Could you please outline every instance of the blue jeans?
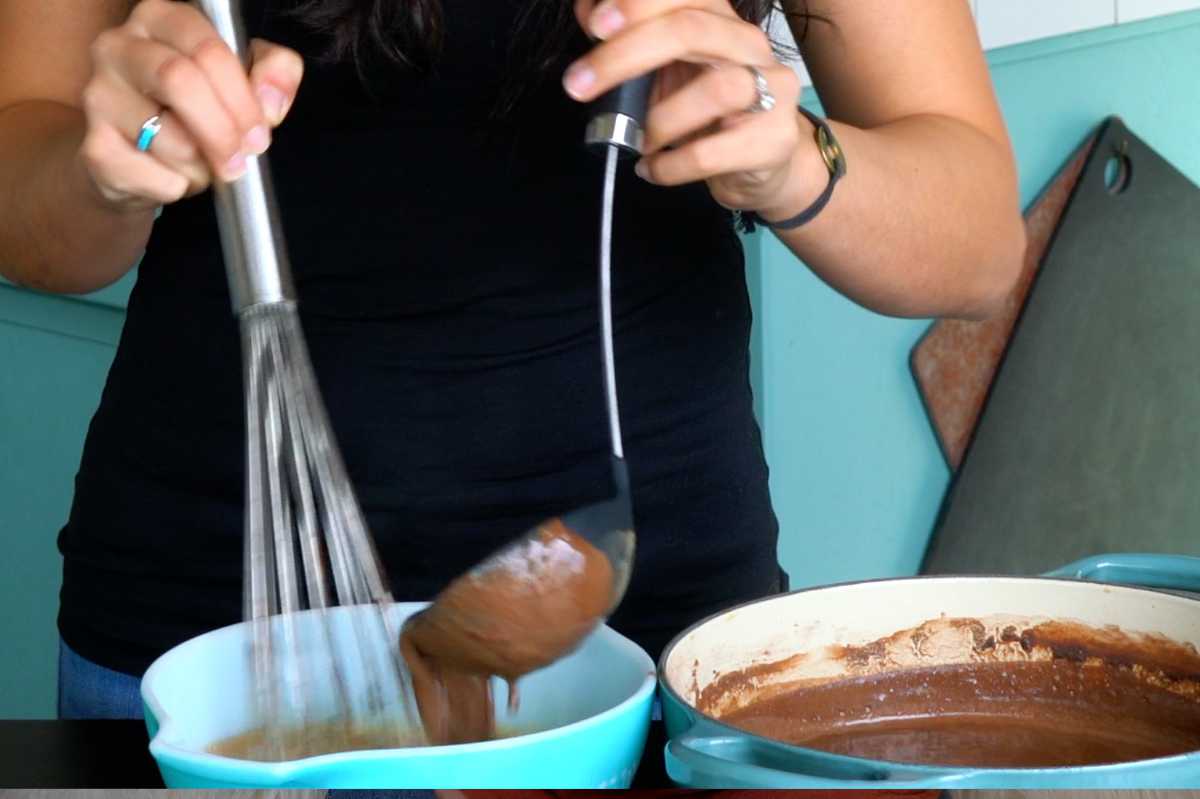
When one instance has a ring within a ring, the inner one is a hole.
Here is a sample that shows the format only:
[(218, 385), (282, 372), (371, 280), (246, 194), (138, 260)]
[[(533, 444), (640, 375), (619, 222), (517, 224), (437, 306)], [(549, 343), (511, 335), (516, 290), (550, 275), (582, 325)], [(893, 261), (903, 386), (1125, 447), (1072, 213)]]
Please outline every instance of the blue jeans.
[(143, 719), (143, 708), (140, 693), (140, 677), (111, 670), (88, 660), (76, 653), (60, 640), (57, 713), (59, 719), (69, 720), (90, 719)]

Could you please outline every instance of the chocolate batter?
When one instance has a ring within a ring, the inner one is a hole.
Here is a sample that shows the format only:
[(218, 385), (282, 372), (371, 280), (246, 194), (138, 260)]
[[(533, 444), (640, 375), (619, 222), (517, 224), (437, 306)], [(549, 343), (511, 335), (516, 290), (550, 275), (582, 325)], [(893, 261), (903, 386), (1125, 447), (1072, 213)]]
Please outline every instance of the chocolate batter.
[[(900, 763), (967, 767), (1016, 768), (1081, 766), (1125, 762), (1200, 751), (1200, 656), (1193, 647), (1155, 636), (1129, 634), (1114, 628), (1097, 629), (1067, 622), (1046, 622), (1021, 629), (1014, 625), (990, 626), (977, 619), (939, 619), (866, 645), (799, 654), (778, 663), (766, 663), (720, 677), (698, 695), (698, 708), (732, 725), (769, 738), (836, 753)], [(779, 681), (772, 676), (800, 674), (815, 664), (837, 664), (844, 676)]]
[(954, 665), (836, 682), (792, 691), (727, 715), (723, 720), (755, 734), (836, 753), (900, 763), (980, 767), (1060, 767), (1125, 762), (1200, 750), (1200, 703), (1140, 680), (1127, 669), (1104, 665), (1059, 661)]
[[(400, 726), (382, 724), (371, 726), (351, 727), (340, 721), (309, 725), (282, 731), (277, 738), (270, 737), (267, 728), (260, 727), (239, 735), (224, 739), (207, 748), (210, 753), (241, 760), (268, 762), (288, 761), (337, 752), (416, 747), (425, 744), (420, 734)], [(493, 733), (492, 738), (514, 737), (522, 733), (513, 730), (498, 730)]]
[(242, 760), (269, 762), (285, 761), (339, 752), (408, 747), (420, 745), (420, 736), (391, 725), (364, 727), (352, 727), (342, 722), (326, 722), (282, 731), (277, 738), (269, 736), (266, 728), (260, 727), (239, 735), (219, 741), (208, 748), (210, 753)]
[(453, 581), (428, 608), (412, 617), (401, 634), (401, 651), (411, 670), (420, 714), (430, 744), (468, 743), (494, 738), (494, 711), (489, 680), (494, 674), (510, 682), (510, 704), (515, 708), (517, 700), (516, 681), (523, 675), (547, 666), (572, 651), (600, 623), (612, 604), (613, 574), (607, 556), (555, 518), (483, 566)]

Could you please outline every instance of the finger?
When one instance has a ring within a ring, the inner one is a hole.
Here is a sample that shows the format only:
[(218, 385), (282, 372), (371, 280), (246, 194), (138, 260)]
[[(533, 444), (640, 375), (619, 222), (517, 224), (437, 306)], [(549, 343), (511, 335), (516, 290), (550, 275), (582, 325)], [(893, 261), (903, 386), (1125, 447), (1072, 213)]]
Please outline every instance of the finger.
[(129, 38), (123, 41), (120, 52), (115, 56), (114, 75), (128, 82), (133, 90), (172, 110), (188, 129), (216, 174), (227, 180), (235, 179), (244, 172), (246, 151), (243, 135), (236, 121), (218, 97), (204, 72), (190, 59), (165, 44), (147, 39)]
[(148, 208), (175, 202), (185, 196), (189, 187), (187, 178), (167, 168), (150, 155), (136, 150), (119, 130), (108, 124), (102, 122), (92, 126), (81, 148), (81, 155), (99, 190), (110, 201), (127, 203), (131, 200), (142, 200), (137, 205)]
[(619, 84), (673, 62), (770, 64), (773, 60), (770, 44), (764, 32), (755, 26), (725, 15), (691, 8), (687, 8), (643, 22), (595, 48), (590, 54), (572, 64), (563, 79), (568, 93), (577, 100), (588, 101)]
[(622, 29), (685, 8), (692, 8), (730, 17), (737, 17), (736, 11), (727, 0), (644, 0), (602, 0), (580, 0), (576, 4), (576, 13), (582, 27), (598, 39), (607, 39)]
[[(186, 193), (190, 196), (209, 187), (213, 180), (213, 173), (209, 165), (201, 156), (200, 149), (185, 126), (171, 110), (164, 110), (159, 114), (160, 132), (155, 136), (146, 152), (169, 169), (185, 177), (190, 185)], [(132, 140), (136, 142), (141, 132), (140, 127)]]
[(147, 152), (167, 168), (184, 176), (190, 182), (189, 194), (206, 187), (211, 181), (211, 170), (202, 158), (198, 147), (186, 128), (172, 112), (160, 109), (151, 101), (117, 82), (101, 78), (91, 82), (84, 91), (83, 104), (89, 119), (102, 121), (119, 131), (126, 141), (135, 147), (141, 135), (143, 125), (154, 116), (158, 116), (161, 127), (159, 132), (153, 139)]
[(105, 120), (122, 133), (130, 143), (136, 143), (141, 135), (143, 125), (154, 116), (158, 116), (163, 127), (150, 145), (154, 156), (168, 166), (198, 159), (199, 151), (191, 137), (174, 116), (143, 96), (133, 91), (123, 84), (101, 76), (86, 87), (83, 93), (83, 107), (90, 120)]
[(252, 91), (245, 66), (222, 39), (209, 21), (198, 9), (184, 3), (170, 3), (171, 8), (160, 10), (156, 3), (150, 12), (139, 16), (136, 10), (130, 21), (134, 30), (177, 51), (197, 67), (210, 84), (210, 89), (231, 117), (240, 136), (245, 139), (243, 148), (247, 154), (259, 154), (269, 146), (270, 134), (260, 104)]
[[(706, 71), (683, 87), (651, 107), (647, 117), (645, 153), (651, 154), (690, 135), (708, 128), (721, 119), (746, 112), (759, 97), (751, 70), (736, 65), (726, 65)], [(794, 72), (785, 65), (760, 69), (777, 104), (771, 114), (792, 114), (799, 96), (799, 82)]]
[(272, 126), (277, 126), (283, 121), (295, 100), (304, 74), (304, 63), (302, 57), (295, 51), (285, 47), (260, 40), (254, 40), (251, 44), (252, 65), (250, 79), (265, 117)]
[(741, 124), (735, 125), (715, 134), (697, 139), (678, 149), (662, 151), (639, 161), (638, 172), (643, 178), (655, 184), (669, 186), (681, 185), (733, 173), (772, 169), (794, 152), (798, 141), (798, 127), (791, 117), (785, 120), (762, 115), (748, 118)]
[(597, 4), (596, 0), (574, 0), (573, 9), (576, 20), (584, 31), (590, 33), (589, 20), (591, 13)]

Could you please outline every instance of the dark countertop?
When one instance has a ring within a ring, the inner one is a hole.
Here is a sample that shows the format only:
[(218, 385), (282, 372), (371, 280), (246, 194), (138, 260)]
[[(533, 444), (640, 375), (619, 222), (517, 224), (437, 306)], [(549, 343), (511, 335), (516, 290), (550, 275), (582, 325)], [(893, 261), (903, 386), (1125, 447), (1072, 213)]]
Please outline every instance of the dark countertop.
[[(147, 732), (142, 721), (0, 721), (0, 788), (164, 788), (155, 763), (149, 754)], [(664, 740), (661, 724), (654, 722), (634, 787), (649, 788), (670, 787), (665, 774), (662, 755)]]
[(149, 753), (146, 727), (142, 721), (0, 721), (0, 787), (14, 788), (164, 788), (156, 765)]

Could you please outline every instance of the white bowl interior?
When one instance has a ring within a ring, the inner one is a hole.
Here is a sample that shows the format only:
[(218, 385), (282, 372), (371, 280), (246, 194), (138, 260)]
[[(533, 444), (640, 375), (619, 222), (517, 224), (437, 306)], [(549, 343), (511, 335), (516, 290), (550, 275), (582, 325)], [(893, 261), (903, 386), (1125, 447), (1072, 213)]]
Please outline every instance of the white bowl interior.
[[(240, 624), (206, 634), (176, 647), (153, 664), (143, 680), (142, 695), (161, 727), (155, 743), (192, 752), (204, 752), (211, 744), (253, 728), (249, 650), (249, 625)], [(576, 652), (541, 671), (529, 675), (519, 682), (520, 706), (515, 714), (507, 710), (508, 686), (500, 679), (494, 682), (497, 724), (503, 733), (525, 734), (558, 728), (596, 716), (633, 698), (654, 678), (654, 664), (642, 649), (605, 626), (588, 638)], [(370, 607), (334, 608), (329, 616), (335, 641), (345, 642), (355, 636), (355, 622), (369, 621)], [(327, 647), (316, 613), (305, 613), (296, 618), (300, 649)], [(390, 622), (398, 630), (404, 619), (424, 606), (420, 603), (400, 603), (391, 607)], [(361, 692), (365, 670), (360, 667), (345, 673), (352, 692)], [(334, 708), (331, 682), (325, 679), (319, 702), (325, 707)]]

